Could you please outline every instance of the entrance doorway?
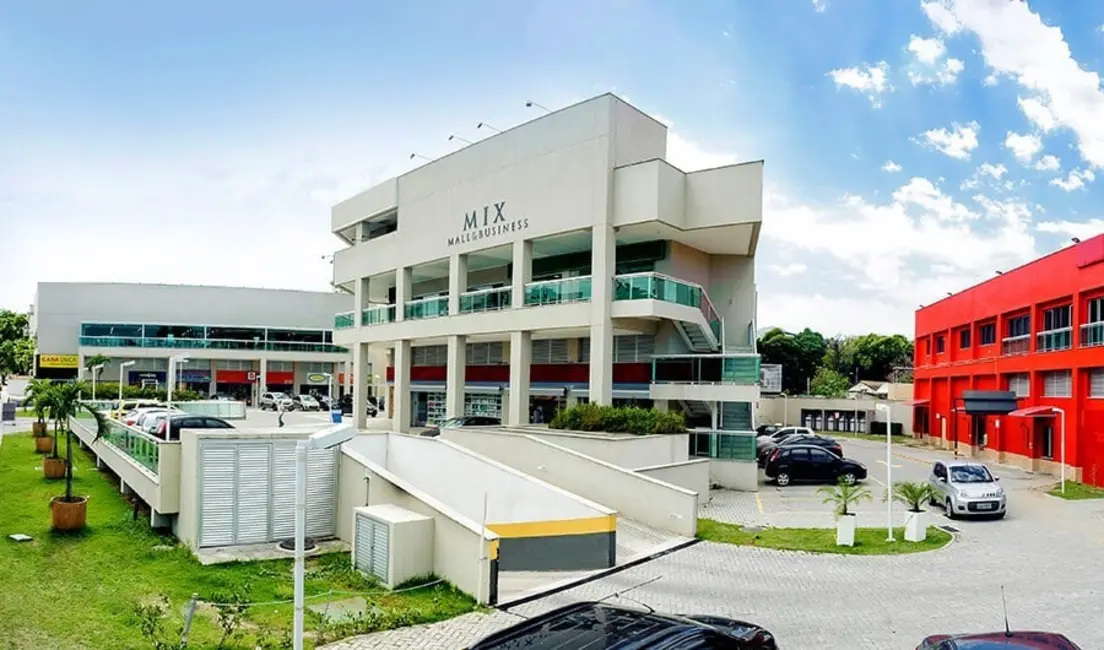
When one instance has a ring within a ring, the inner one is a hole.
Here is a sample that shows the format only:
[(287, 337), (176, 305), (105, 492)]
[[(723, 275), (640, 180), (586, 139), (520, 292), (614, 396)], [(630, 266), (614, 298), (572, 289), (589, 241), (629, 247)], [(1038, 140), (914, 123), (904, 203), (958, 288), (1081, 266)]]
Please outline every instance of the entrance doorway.
[(970, 442), (975, 453), (979, 452), (987, 447), (987, 416), (983, 415), (973, 415), (971, 425), (971, 437)]

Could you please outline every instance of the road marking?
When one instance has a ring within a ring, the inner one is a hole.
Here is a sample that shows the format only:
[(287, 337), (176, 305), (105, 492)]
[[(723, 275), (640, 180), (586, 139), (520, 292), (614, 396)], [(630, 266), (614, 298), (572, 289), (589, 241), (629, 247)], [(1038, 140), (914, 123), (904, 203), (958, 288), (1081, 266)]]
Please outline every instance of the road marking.
[(874, 481), (883, 487), (887, 487), (885, 483), (876, 478), (872, 476), (868, 476), (869, 479)]
[(923, 465), (930, 465), (936, 461), (929, 459), (924, 459), (916, 457), (898, 453), (894, 453), (893, 455), (899, 458)]
[(758, 490), (755, 494), (755, 498), (758, 511), (760, 515), (764, 515), (764, 511), (761, 499)]
[[(904, 465), (897, 464), (893, 464), (892, 467), (895, 468), (902, 468), (903, 466)], [(880, 459), (876, 461), (881, 464), (886, 465), (886, 461)]]

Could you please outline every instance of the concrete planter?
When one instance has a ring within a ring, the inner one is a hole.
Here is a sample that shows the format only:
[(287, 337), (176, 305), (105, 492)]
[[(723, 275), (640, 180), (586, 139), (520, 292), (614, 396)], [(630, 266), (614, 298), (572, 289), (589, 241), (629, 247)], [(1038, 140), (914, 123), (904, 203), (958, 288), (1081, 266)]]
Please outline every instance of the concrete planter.
[(54, 480), (64, 478), (66, 473), (67, 464), (65, 459), (59, 458), (48, 457), (43, 459), (43, 474), (46, 479)]
[(854, 546), (857, 517), (853, 514), (848, 514), (838, 517), (836, 525), (836, 538), (837, 546)]
[(43, 435), (47, 433), (47, 423), (36, 421), (32, 423), (32, 433), (37, 436), (39, 435)]
[(906, 513), (905, 526), (905, 540), (911, 542), (921, 542), (926, 540), (927, 530), (927, 513), (923, 511), (914, 512), (910, 511)]
[(52, 437), (48, 435), (38, 435), (34, 437), (36, 453), (45, 454), (53, 452), (54, 446), (54, 441)]
[(53, 529), (60, 532), (69, 532), (84, 529), (86, 522), (86, 515), (87, 497), (76, 497), (70, 502), (61, 497), (56, 497), (51, 500), (51, 510)]

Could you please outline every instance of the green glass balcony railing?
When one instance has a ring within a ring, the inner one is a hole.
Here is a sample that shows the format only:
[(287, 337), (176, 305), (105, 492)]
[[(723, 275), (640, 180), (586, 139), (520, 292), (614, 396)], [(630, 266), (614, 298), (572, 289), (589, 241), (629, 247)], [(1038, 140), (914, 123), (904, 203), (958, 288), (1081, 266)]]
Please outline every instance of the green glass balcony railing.
[(187, 349), (254, 350), (303, 352), (348, 353), (348, 348), (327, 343), (270, 341), (258, 341), (214, 339), (112, 337), (95, 337), (83, 336), (79, 338), (81, 346)]
[(377, 305), (363, 310), (361, 316), (362, 325), (369, 326), (394, 322), (396, 314), (396, 305)]
[(160, 446), (164, 442), (152, 436), (127, 427), (119, 422), (111, 421), (109, 425), (109, 430), (104, 440), (145, 468), (153, 473), (158, 475), (158, 466)]
[(697, 431), (692, 431), (690, 435), (690, 455), (720, 460), (755, 462), (756, 458), (756, 434), (752, 431), (743, 432)]
[(755, 354), (739, 354), (728, 353), (724, 354), (682, 355), (658, 356), (654, 357), (652, 363), (652, 383), (683, 383), (757, 385), (760, 380), (760, 356)]
[(1093, 346), (1104, 345), (1104, 322), (1092, 322), (1080, 325), (1080, 345), (1084, 347), (1089, 347)]
[(701, 311), (717, 341), (721, 341), (721, 321), (719, 316), (702, 287), (694, 283), (681, 280), (657, 273), (620, 274), (614, 278), (614, 300), (629, 300), (652, 299), (697, 308)]
[(467, 292), (460, 295), (459, 302), (460, 313), (475, 313), (500, 310), (511, 307), (512, 287), (507, 286)]
[(334, 329), (345, 329), (354, 327), (355, 323), (354, 312), (345, 312), (334, 315)]
[(588, 276), (580, 276), (561, 279), (535, 282), (527, 284), (525, 290), (525, 305), (530, 306), (561, 304), (590, 301), (592, 293), (592, 278)]
[(1036, 338), (1036, 351), (1041, 352), (1058, 351), (1072, 348), (1072, 328), (1061, 328), (1053, 330), (1037, 333)]
[(448, 296), (434, 296), (406, 302), (404, 308), (404, 315), (405, 319), (410, 320), (434, 318), (448, 315)]

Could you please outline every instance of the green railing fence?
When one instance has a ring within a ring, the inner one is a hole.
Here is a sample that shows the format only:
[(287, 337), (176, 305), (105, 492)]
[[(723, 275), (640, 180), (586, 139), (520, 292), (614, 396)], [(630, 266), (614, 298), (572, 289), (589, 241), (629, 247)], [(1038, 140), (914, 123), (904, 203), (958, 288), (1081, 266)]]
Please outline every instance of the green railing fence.
[(706, 457), (711, 459), (748, 462), (756, 462), (756, 434), (752, 431), (743, 432), (721, 431), (692, 431), (690, 435), (690, 455), (697, 457)]

